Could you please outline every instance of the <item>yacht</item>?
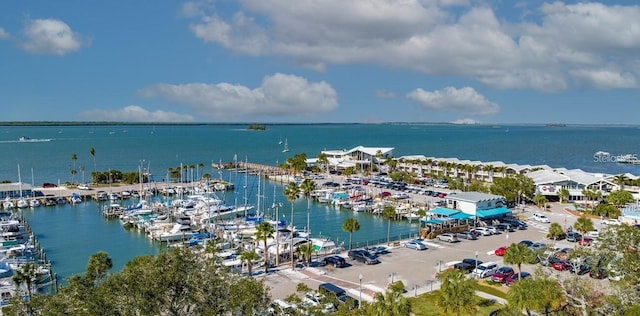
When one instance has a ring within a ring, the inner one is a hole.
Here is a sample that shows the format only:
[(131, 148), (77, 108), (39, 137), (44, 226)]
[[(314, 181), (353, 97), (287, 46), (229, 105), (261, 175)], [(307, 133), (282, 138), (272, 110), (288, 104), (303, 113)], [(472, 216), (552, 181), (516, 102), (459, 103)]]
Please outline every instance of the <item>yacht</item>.
[(29, 207), (29, 202), (25, 199), (21, 197), (21, 199), (20, 197), (16, 203), (16, 206), (19, 208), (25, 208)]
[(33, 208), (38, 207), (42, 206), (41, 205), (41, 203), (38, 199), (34, 198), (29, 200), (29, 206)]
[(12, 200), (8, 197), (6, 197), (2, 204), (2, 205), (5, 210), (9, 210), (14, 208), (15, 206), (15, 205)]

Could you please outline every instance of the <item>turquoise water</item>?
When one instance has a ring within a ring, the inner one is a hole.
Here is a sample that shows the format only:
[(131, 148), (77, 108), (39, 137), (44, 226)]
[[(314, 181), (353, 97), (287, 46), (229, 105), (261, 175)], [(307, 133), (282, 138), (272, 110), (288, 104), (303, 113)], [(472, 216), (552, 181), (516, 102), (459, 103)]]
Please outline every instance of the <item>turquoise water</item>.
[[(353, 125), (343, 124), (320, 124), (316, 125), (269, 125), (266, 131), (248, 131), (245, 125), (147, 126), (0, 127), (0, 150), (3, 154), (0, 178), (17, 182), (19, 169), (22, 181), (40, 186), (43, 182), (63, 183), (71, 180), (71, 168), (84, 166), (87, 181), (92, 170), (106, 170), (137, 171), (139, 165), (149, 168), (157, 181), (161, 181), (170, 167), (205, 164), (198, 174), (205, 172), (236, 182), (241, 189), (245, 181), (244, 177), (211, 169), (211, 163), (232, 161), (235, 154), (239, 160), (273, 165), (301, 152), (313, 158), (323, 149), (347, 149), (357, 146), (395, 147), (394, 156), (421, 154), (431, 156), (525, 164), (547, 164), (553, 167), (579, 168), (594, 172), (640, 174), (640, 166), (595, 162), (592, 155), (597, 151), (607, 151), (614, 155), (639, 152), (640, 144), (640, 129), (635, 127), (541, 126), (475, 126), (412, 124)], [(123, 229), (117, 220), (102, 219), (96, 203), (90, 202), (76, 206), (66, 205), (23, 212), (60, 277), (83, 272), (89, 256), (97, 251), (105, 250), (114, 258), (114, 270), (118, 270), (134, 256), (157, 253), (161, 248), (140, 234)], [(313, 204), (311, 212), (312, 232), (345, 241), (349, 238), (341, 229), (342, 220), (355, 214), (348, 211), (340, 211), (326, 205)], [(362, 228), (352, 236), (355, 242), (386, 238), (386, 220), (362, 213), (356, 214)], [(276, 203), (283, 203), (280, 213), (289, 219), (291, 210), (280, 185), (268, 182), (263, 192), (264, 212), (274, 202), (273, 193), (275, 185)], [(295, 202), (295, 226), (306, 227), (307, 200), (301, 199)], [(417, 232), (417, 224), (393, 223), (392, 236)], [(257, 192), (257, 179), (249, 176), (247, 194), (250, 203), (255, 203)], [(244, 191), (224, 196), (228, 204), (243, 203)], [(17, 142), (20, 136), (52, 139), (48, 142)], [(278, 140), (287, 138), (290, 152), (284, 154)], [(83, 182), (80, 170), (76, 176), (76, 182)], [(95, 148), (95, 161), (89, 153), (91, 148)], [(74, 153), (78, 158), (75, 162), (70, 158)]]

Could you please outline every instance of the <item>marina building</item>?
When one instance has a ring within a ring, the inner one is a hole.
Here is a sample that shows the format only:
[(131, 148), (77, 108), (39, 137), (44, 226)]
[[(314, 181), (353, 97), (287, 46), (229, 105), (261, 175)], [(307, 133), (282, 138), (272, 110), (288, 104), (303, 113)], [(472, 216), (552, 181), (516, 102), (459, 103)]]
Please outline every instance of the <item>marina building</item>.
[[(338, 170), (356, 166), (359, 165), (364, 167), (368, 166), (372, 163), (376, 163), (378, 164), (382, 163), (387, 159), (393, 157), (393, 152), (394, 148), (384, 147), (372, 147), (358, 146), (348, 150), (345, 149), (341, 150), (324, 150), (320, 153), (326, 155), (329, 169)], [(311, 158), (306, 161), (308, 166), (313, 166), (318, 165), (318, 158)]]
[(32, 185), (25, 183), (18, 182), (14, 183), (0, 183), (0, 199), (10, 198), (11, 199), (22, 197), (31, 196), (32, 194)]

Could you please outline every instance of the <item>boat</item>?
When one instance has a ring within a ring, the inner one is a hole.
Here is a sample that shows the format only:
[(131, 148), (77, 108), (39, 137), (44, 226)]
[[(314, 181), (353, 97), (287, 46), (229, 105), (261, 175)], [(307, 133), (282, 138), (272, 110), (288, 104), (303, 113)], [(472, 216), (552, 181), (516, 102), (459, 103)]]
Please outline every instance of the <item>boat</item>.
[(41, 206), (41, 202), (38, 199), (34, 198), (29, 200), (29, 206), (32, 208), (39, 207)]
[(23, 142), (48, 142), (52, 140), (50, 139), (33, 139), (29, 137), (23, 136), (19, 138), (18, 141)]
[(170, 242), (183, 240), (184, 241), (191, 239), (194, 233), (193, 232), (190, 225), (186, 225), (181, 223), (175, 223), (169, 231), (163, 232), (158, 233), (154, 235), (154, 239), (155, 239), (161, 242)]
[(9, 210), (14, 208), (15, 206), (15, 205), (12, 200), (8, 197), (6, 197), (2, 204), (2, 205), (5, 210)]
[(285, 137), (284, 147), (282, 151), (284, 153), (289, 152), (288, 144), (288, 140)]
[(320, 237), (321, 238), (310, 238), (313, 247), (313, 251), (318, 255), (331, 254), (339, 253), (342, 249), (342, 247), (337, 245), (334, 241), (328, 238), (324, 238)]
[(81, 196), (77, 193), (72, 193), (71, 199), (71, 203), (75, 205), (76, 204), (81, 203), (83, 201)]
[(640, 159), (638, 159), (637, 155), (633, 154), (625, 154), (616, 157), (616, 161), (617, 163), (630, 164), (640, 164)]
[(26, 199), (22, 198), (21, 198), (17, 200), (16, 205), (19, 208), (25, 208), (29, 207), (29, 203)]

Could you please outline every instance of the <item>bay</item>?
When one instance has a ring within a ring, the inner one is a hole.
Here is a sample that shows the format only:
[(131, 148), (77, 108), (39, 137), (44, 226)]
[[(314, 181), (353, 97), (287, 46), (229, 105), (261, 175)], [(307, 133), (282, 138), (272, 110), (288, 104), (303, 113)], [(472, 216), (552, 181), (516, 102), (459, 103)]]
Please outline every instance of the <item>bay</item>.
[[(614, 155), (635, 154), (640, 146), (640, 129), (633, 126), (612, 126), (474, 125), (417, 124), (326, 124), (304, 125), (267, 125), (267, 131), (251, 131), (243, 124), (205, 125), (20, 126), (0, 126), (0, 151), (3, 155), (0, 171), (0, 179), (17, 182), (19, 169), (22, 181), (36, 185), (46, 182), (61, 183), (71, 181), (71, 169), (83, 167), (84, 175), (79, 171), (75, 177), (75, 182), (89, 181), (89, 173), (94, 170), (137, 171), (140, 165), (151, 170), (157, 182), (166, 179), (167, 170), (182, 165), (204, 165), (195, 172), (200, 176), (203, 172), (235, 181), (239, 189), (244, 185), (245, 178), (212, 168), (212, 163), (232, 161), (234, 157), (256, 163), (275, 165), (296, 154), (304, 153), (309, 157), (316, 157), (321, 150), (349, 149), (359, 145), (377, 147), (394, 147), (394, 156), (418, 155), (523, 164), (546, 164), (553, 167), (578, 168), (588, 171), (615, 174), (627, 172), (638, 175), (640, 166), (636, 165), (597, 162), (593, 158), (595, 151), (607, 151)], [(139, 233), (123, 229), (119, 222), (102, 219), (97, 203), (89, 202), (76, 206), (66, 205), (23, 212), (59, 276), (63, 278), (83, 272), (89, 256), (99, 250), (107, 251), (114, 260), (114, 271), (121, 269), (127, 261), (138, 255), (154, 254), (163, 249)], [(312, 235), (321, 234), (344, 242), (349, 236), (341, 230), (341, 221), (355, 214), (319, 204), (312, 204), (311, 215)], [(386, 239), (387, 221), (368, 214), (356, 214), (362, 230), (353, 234), (354, 242)], [(282, 203), (279, 216), (290, 217), (290, 204), (282, 194), (282, 185), (267, 181), (263, 194), (263, 212), (273, 212), (272, 203)], [(296, 227), (306, 227), (307, 200), (301, 199), (294, 203)], [(417, 232), (417, 225), (393, 221), (392, 236)], [(249, 176), (247, 195), (250, 203), (256, 203), (257, 179)], [(239, 191), (223, 197), (231, 204), (244, 199), (244, 192)], [(47, 142), (18, 142), (20, 136), (52, 140)], [(284, 154), (279, 140), (286, 138), (290, 151)], [(96, 156), (89, 155), (92, 147)], [(75, 153), (77, 160), (70, 159)]]

